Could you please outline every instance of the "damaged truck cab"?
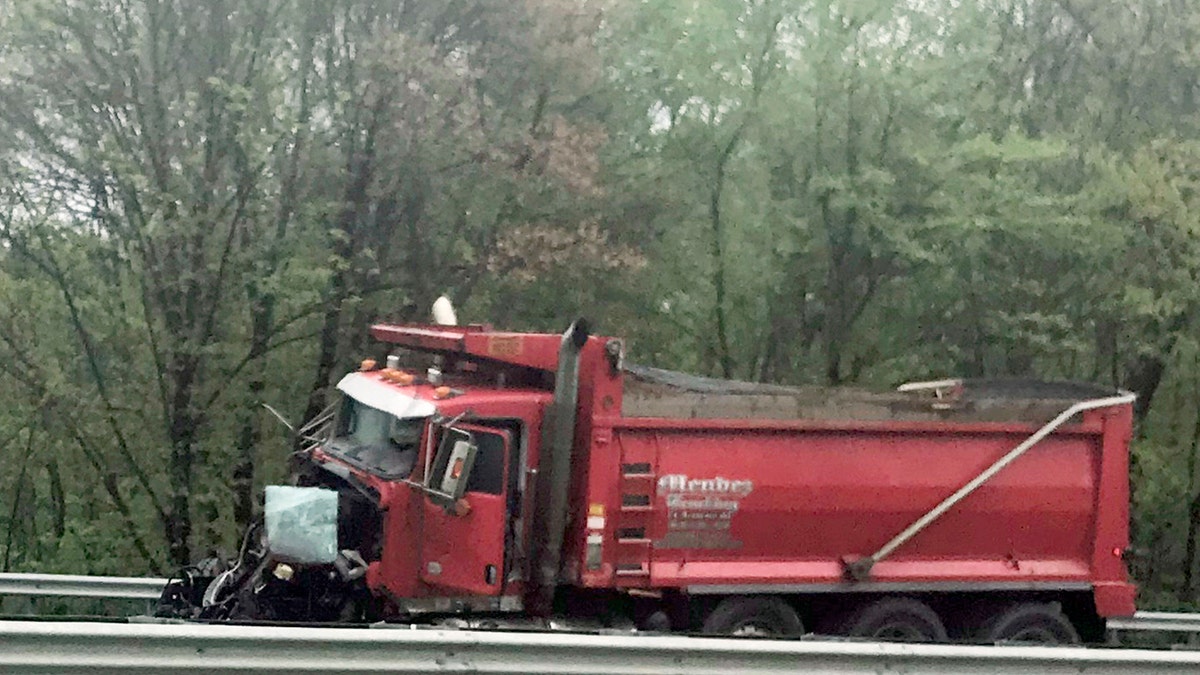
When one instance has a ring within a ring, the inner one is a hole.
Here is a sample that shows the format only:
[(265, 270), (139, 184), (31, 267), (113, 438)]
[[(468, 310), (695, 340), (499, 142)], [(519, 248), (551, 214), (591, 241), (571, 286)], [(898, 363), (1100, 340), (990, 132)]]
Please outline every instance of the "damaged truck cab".
[(385, 368), (370, 361), (338, 382), (340, 400), (301, 430), (294, 485), (268, 487), (264, 523), (249, 531), (237, 560), (191, 567), (163, 593), (162, 614), (210, 620), (327, 621), (393, 620), (548, 626), (551, 617), (654, 630), (734, 634), (797, 635), (808, 631), (878, 639), (1068, 642), (1101, 637), (1106, 617), (1132, 615), (1135, 591), (1122, 560), (1128, 544), (1128, 453), (1132, 422), (1132, 395), (1076, 383), (950, 380), (909, 385), (889, 394), (815, 387), (783, 387), (711, 379), (628, 365), (620, 339), (592, 336), (580, 321), (561, 334), (510, 333), (479, 326), (375, 325), (374, 339), (409, 356), (389, 356)]
[[(316, 444), (310, 451), (316, 462), (340, 458), (362, 472), (358, 479), (378, 492), (384, 543), (377, 558), (368, 562), (365, 584), (382, 602), (384, 616), (454, 613), (519, 613), (540, 603), (545, 614), (559, 576), (533, 564), (559, 552), (568, 515), (566, 467), (543, 460), (543, 449), (558, 446), (568, 458), (575, 441), (575, 408), (579, 400), (579, 362), (589, 339), (584, 326), (575, 324), (564, 336), (500, 334), (476, 328), (450, 330), (376, 326), (372, 333), (380, 341), (435, 353), (440, 364), (422, 378), (397, 368), (367, 369), (347, 376), (339, 385), (351, 410), (360, 406), (387, 411), (394, 421), (420, 419), (423, 426), (413, 450), (413, 466), (408, 476), (382, 475), (354, 459), (336, 453), (336, 443)], [(550, 594), (531, 593), (538, 587), (550, 588)], [(561, 386), (546, 386), (555, 379)]]
[[(525, 512), (523, 494), (529, 489), (529, 466), (536, 466), (543, 413), (553, 397), (545, 391), (505, 383), (501, 390), (470, 387), (445, 376), (435, 384), (393, 367), (348, 374), (337, 386), (344, 398), (330, 433), (325, 432), (304, 452), (308, 469), (300, 484), (329, 485), (328, 473), (344, 476), (378, 513), (357, 541), (349, 538), (339, 541), (339, 547), (353, 547), (366, 562), (365, 584), (385, 606), (384, 615), (463, 611), (485, 612), (522, 610), (526, 575), (519, 552), (527, 548), (527, 525), (533, 515)], [(354, 527), (348, 522), (338, 527), (341, 533)]]
[[(604, 347), (587, 348), (586, 328), (580, 324), (563, 336), (493, 333), (481, 327), (375, 326), (372, 334), (384, 343), (436, 358), (437, 368), (402, 367), (395, 355), (380, 369), (372, 359), (337, 383), (338, 401), (299, 430), (301, 449), (295, 456), (294, 488), (268, 487), (264, 521), (250, 530), (237, 560), (227, 564), (214, 559), (186, 569), (164, 594), (159, 614), (211, 620), (336, 621), (456, 614), (519, 614), (541, 602), (542, 614), (548, 613), (557, 576), (541, 582), (550, 592), (531, 595), (535, 554), (543, 561), (561, 548), (568, 507), (565, 490), (544, 486), (551, 478), (562, 485), (551, 462), (539, 469), (542, 446), (557, 443), (568, 455), (575, 440), (579, 361), (585, 351), (590, 364)], [(557, 538), (536, 535), (558, 529)], [(541, 500), (532, 498), (541, 483)], [(555, 379), (570, 384), (554, 388)]]

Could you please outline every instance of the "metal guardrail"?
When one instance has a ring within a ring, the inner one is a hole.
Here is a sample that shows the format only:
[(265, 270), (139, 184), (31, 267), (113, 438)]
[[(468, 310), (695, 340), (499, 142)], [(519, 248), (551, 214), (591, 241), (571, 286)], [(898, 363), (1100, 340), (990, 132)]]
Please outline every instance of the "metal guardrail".
[[(701, 673), (814, 671), (834, 673), (1007, 673), (1030, 672), (1059, 673), (1200, 672), (1200, 653), (1009, 646), (998, 647), (825, 642), (776, 642), (658, 636), (503, 633), (418, 629), (305, 628), (148, 624), (67, 623), (0, 621), (0, 671), (10, 667), (25, 672), (86, 672), (90, 674), (136, 672), (426, 672), (432, 670), (491, 673)], [(0, 573), (0, 595), (156, 600), (168, 579), (152, 578)], [(1137, 612), (1134, 617), (1108, 619), (1107, 626), (1114, 641), (1123, 632), (1167, 632), (1200, 634), (1200, 613)]]
[(1200, 613), (1136, 612), (1132, 618), (1112, 618), (1107, 620), (1106, 624), (1109, 631), (1151, 631), (1200, 633)]
[(103, 674), (150, 673), (395, 673), (460, 672), (524, 675), (589, 673), (611, 675), (659, 673), (698, 674), (813, 672), (836, 674), (855, 673), (903, 673), (911, 675), (962, 673), (1019, 673), (1121, 675), (1131, 673), (1195, 673), (1200, 671), (1200, 652), (1187, 652), (1007, 646), (997, 647), (803, 641), (773, 641), (656, 636), (478, 632), (428, 629), (347, 629), (176, 624), (53, 623), (16, 621), (0, 623), (0, 670), (27, 673), (39, 672)]
[(0, 595), (80, 597), (107, 599), (130, 599), (153, 600), (158, 599), (168, 579), (150, 578), (39, 574), (0, 573)]

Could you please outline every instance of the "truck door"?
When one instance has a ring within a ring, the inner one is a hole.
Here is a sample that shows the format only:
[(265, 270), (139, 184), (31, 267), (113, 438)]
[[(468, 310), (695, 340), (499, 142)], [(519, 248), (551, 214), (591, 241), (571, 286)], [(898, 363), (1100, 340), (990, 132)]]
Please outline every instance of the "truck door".
[(426, 483), (431, 492), (422, 500), (424, 511), (420, 579), (426, 583), (455, 591), (454, 595), (498, 595), (503, 591), (505, 538), (508, 519), (506, 499), (506, 478), (513, 439), (508, 431), (475, 425), (460, 424), (443, 429)]

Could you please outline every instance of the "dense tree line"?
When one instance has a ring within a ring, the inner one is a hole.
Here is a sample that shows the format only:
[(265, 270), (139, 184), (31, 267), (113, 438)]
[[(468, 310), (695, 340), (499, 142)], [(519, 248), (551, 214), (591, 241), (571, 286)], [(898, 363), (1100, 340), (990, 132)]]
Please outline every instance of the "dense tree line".
[(1200, 8), (1182, 0), (986, 0), (982, 1), (672, 0), (256, 0), (23, 0), (0, 4), (0, 436), (0, 542), (5, 570), (162, 573), (211, 549), (229, 549), (253, 512), (258, 487), (284, 472), (288, 437), (260, 403), (300, 420), (323, 408), (329, 383), (369, 348), (365, 329), (373, 319), (422, 320), (438, 294), (454, 298), (462, 316), (507, 327), (557, 330), (581, 312), (630, 341), (637, 360), (709, 374), (770, 382), (890, 386), (902, 380), (946, 375), (1068, 377), (1127, 387), (1139, 393), (1134, 472), (1136, 538), (1148, 555), (1135, 566), (1150, 604), (1196, 604), (1200, 431)]

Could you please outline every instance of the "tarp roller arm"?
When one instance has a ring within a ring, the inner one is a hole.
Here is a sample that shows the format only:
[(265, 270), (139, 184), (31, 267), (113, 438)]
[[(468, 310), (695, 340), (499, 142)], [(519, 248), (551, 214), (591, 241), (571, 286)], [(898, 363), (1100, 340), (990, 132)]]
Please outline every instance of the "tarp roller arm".
[(1081, 401), (1069, 407), (962, 487), (919, 518), (872, 554), (864, 558), (843, 561), (847, 576), (856, 581), (867, 580), (874, 564), (886, 558), (957, 504), (1047, 436), (1078, 414), (1088, 410), (1130, 404), (1137, 396), (1132, 393), (1123, 393), (1117, 396)]

